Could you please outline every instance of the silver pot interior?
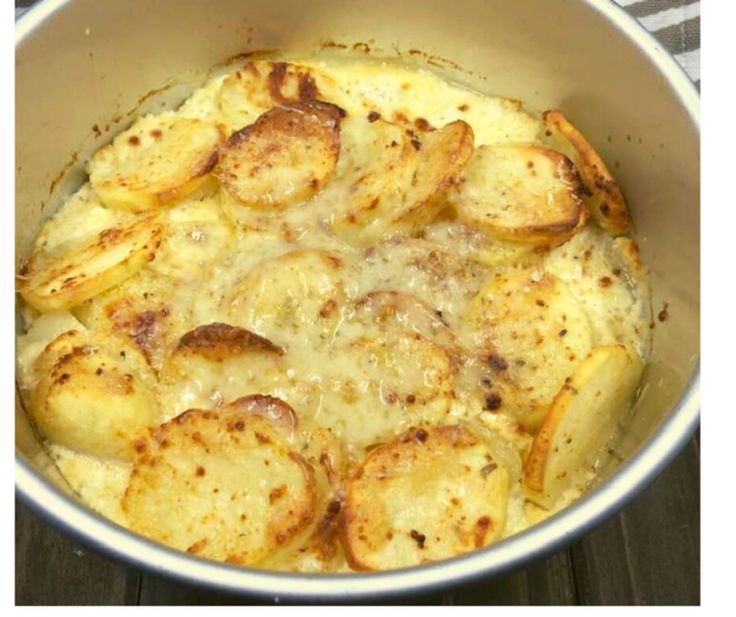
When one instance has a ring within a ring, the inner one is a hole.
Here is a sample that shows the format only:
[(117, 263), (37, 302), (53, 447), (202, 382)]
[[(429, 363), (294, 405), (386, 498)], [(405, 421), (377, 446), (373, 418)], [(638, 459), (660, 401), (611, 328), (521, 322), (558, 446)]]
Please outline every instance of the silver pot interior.
[[(373, 56), (400, 56), (483, 92), (519, 99), (532, 109), (559, 108), (581, 128), (609, 164), (631, 206), (644, 261), (651, 267), (655, 330), (653, 357), (637, 408), (618, 451), (623, 460), (647, 449), (657, 462), (671, 458), (695, 424), (697, 388), (686, 387), (697, 369), (699, 350), (699, 134), (697, 126), (697, 94), (659, 45), (608, 0), (573, 1), (557, 0), (409, 0), (403, 1), (313, 0), (297, 3), (290, 0), (115, 0), (46, 0), (23, 17), (17, 28), (16, 71), (16, 260), (23, 258), (41, 225), (84, 179), (84, 160), (140, 113), (174, 106), (206, 78), (209, 70), (242, 53), (263, 50), (309, 54), (369, 54)], [(37, 472), (51, 478), (54, 471), (42, 454), (21, 410), (16, 412), (16, 443), (24, 478)], [(512, 538), (499, 548), (491, 547), (478, 567), (498, 571), (521, 559), (522, 543)], [(610, 514), (650, 477), (640, 468), (635, 475), (618, 475), (618, 493), (601, 506)], [(547, 527), (543, 541), (548, 548), (572, 531), (559, 515)], [(38, 492), (19, 482), (19, 492), (41, 511), (51, 508), (44, 498), (51, 489)], [(660, 430), (656, 445), (650, 439), (672, 414), (688, 415)], [(669, 319), (659, 323), (656, 315), (666, 302)], [(443, 580), (461, 577), (449, 565)], [(274, 578), (269, 589), (279, 591), (283, 578)], [(91, 533), (66, 520), (76, 533)], [(111, 547), (119, 555), (126, 555), (126, 548)]]

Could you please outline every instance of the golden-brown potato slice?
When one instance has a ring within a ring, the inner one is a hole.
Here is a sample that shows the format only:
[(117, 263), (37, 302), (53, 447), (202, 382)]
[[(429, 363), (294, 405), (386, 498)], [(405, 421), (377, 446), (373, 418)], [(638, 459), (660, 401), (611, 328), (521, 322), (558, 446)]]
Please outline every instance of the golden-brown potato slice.
[(456, 183), (458, 178), (473, 154), (474, 140), (473, 130), (470, 125), (461, 120), (457, 120), (438, 129), (422, 134), (420, 139), (413, 139), (411, 143), (418, 150), (416, 163), (404, 192), (402, 211), (393, 217), (394, 221), (392, 228), (397, 227), (410, 233), (417, 233), (435, 218), (444, 206), (444, 202), (436, 199), (441, 193)]
[(53, 442), (85, 454), (124, 460), (133, 460), (133, 441), (141, 431), (156, 421), (158, 409), (152, 389), (155, 384), (155, 378), (142, 355), (124, 339), (87, 331), (72, 330), (61, 335), (49, 344), (37, 359), (34, 370), (39, 379), (31, 393), (31, 417), (43, 435)]
[(172, 353), (166, 358), (161, 373), (162, 395), (168, 418), (190, 408), (217, 408), (224, 402), (255, 392), (274, 394), (286, 381), (286, 367), (283, 359), (284, 351), (270, 341), (245, 329), (221, 323), (212, 323), (199, 326), (182, 336)]
[(319, 504), (313, 522), (284, 550), (274, 552), (259, 565), (264, 568), (286, 571), (315, 572), (315, 573), (345, 569), (343, 552), (338, 537), (342, 519), (341, 515), (342, 487), (347, 469), (347, 463), (342, 442), (328, 429), (319, 427), (310, 429), (302, 435), (305, 441), (300, 449), (300, 454), (310, 463), (314, 470)]
[(305, 103), (316, 100), (327, 101), (338, 104), (342, 102), (338, 86), (333, 80), (314, 68), (293, 63), (265, 61), (250, 62), (223, 80), (218, 95), (218, 105), (223, 119), (235, 130), (252, 123), (259, 115), (275, 106), (296, 103)]
[(117, 136), (111, 144), (101, 149), (93, 156), (88, 165), (88, 170), (92, 187), (105, 205), (136, 211), (154, 209), (183, 197), (197, 189), (206, 179), (207, 175), (217, 162), (217, 150), (223, 139), (221, 131), (215, 124), (201, 120), (177, 117), (171, 113), (157, 116), (146, 116), (138, 120), (126, 131)]
[(628, 351), (622, 344), (595, 348), (564, 384), (547, 414), (524, 463), (523, 482), (528, 496), (544, 507), (552, 507), (566, 489), (575, 485), (580, 473), (595, 467), (599, 458), (605, 455), (604, 449), (616, 435), (629, 411), (634, 394), (641, 378), (643, 366), (637, 355)]
[(452, 557), (486, 546), (501, 536), (505, 525), (509, 485), (507, 471), (495, 461), (483, 441), (464, 426), (451, 426), (415, 428), (389, 443), (374, 448), (351, 474), (347, 483), (343, 540), (350, 565), (357, 570), (384, 570), (410, 566)]
[(275, 258), (262, 261), (233, 286), (222, 302), (221, 308), (228, 318), (229, 323), (241, 326), (277, 342), (294, 340), (294, 335), (305, 337), (315, 342), (329, 340), (338, 322), (345, 298), (341, 276), (342, 260), (336, 256), (321, 250), (303, 249), (290, 252)]
[(260, 116), (256, 122), (232, 134), (220, 152), (220, 160), (215, 172), (225, 191), (247, 206), (268, 209), (278, 209), (304, 201), (320, 190), (334, 171), (340, 151), (340, 124), (341, 110), (333, 105), (316, 101), (277, 107)]
[(160, 275), (147, 268), (135, 276), (75, 307), (72, 312), (87, 328), (97, 331), (109, 331), (128, 340), (136, 346), (155, 370), (159, 370), (164, 358), (176, 343), (181, 335), (192, 327), (191, 303), (192, 299), (188, 288), (172, 277)]
[(650, 353), (652, 332), (650, 325), (652, 320), (651, 295), (647, 268), (642, 264), (636, 242), (628, 237), (613, 238), (609, 233), (594, 226), (588, 226), (567, 243), (549, 252), (544, 261), (544, 268), (562, 280), (584, 309), (592, 327), (595, 346), (621, 343), (638, 352), (642, 359), (647, 359)]
[(243, 411), (236, 407), (213, 411), (191, 410), (150, 431), (150, 437), (136, 443), (138, 454), (123, 501), (123, 508), (132, 529), (157, 541), (199, 556), (239, 565), (254, 565), (270, 552), (292, 539), (314, 517), (315, 495), (313, 471), (310, 465), (288, 447), (268, 420), (251, 410)]
[(585, 138), (564, 116), (560, 111), (551, 110), (545, 112), (543, 117), (548, 136), (553, 138), (560, 147), (565, 150), (575, 163), (579, 171), (586, 189), (583, 193), (583, 197), (598, 224), (612, 235), (619, 235), (631, 230), (631, 220), (625, 200), (616, 182), (600, 156)]
[(156, 252), (162, 241), (162, 230), (158, 218), (154, 216), (142, 219), (128, 227), (107, 229), (99, 234), (93, 241), (78, 248), (71, 253), (61, 255), (53, 259), (45, 261), (40, 269), (28, 272), (19, 291), (26, 301), (41, 312), (45, 312), (73, 307), (134, 275), (156, 256)]
[(562, 243), (585, 223), (586, 212), (580, 197), (581, 185), (576, 168), (568, 158), (553, 150), (536, 146), (510, 146), (478, 147), (464, 171), (457, 189), (450, 194), (460, 218), (468, 224), (485, 230), (495, 239), (541, 245)]
[(113, 228), (123, 228), (135, 223), (138, 218), (134, 213), (117, 209), (105, 207), (87, 182), (63, 203), (55, 214), (43, 224), (41, 231), (35, 239), (28, 269), (32, 270), (41, 268), (45, 262), (53, 260), (61, 255), (70, 253), (95, 240), (101, 232)]
[(336, 211), (332, 220), (332, 229), (340, 237), (355, 245), (366, 245), (394, 234), (415, 234), (438, 215), (444, 205), (437, 197), (455, 181), (472, 154), (473, 148), (473, 135), (471, 127), (462, 121), (455, 121), (437, 130), (424, 133), (419, 137), (413, 137), (397, 126), (381, 120), (371, 121), (364, 118), (350, 118), (344, 121), (341, 135), (344, 139), (341, 160), (334, 180), (320, 198), (336, 203)]
[(479, 354), (486, 367), (488, 384), (486, 407), (492, 411), (501, 410), (511, 412), (530, 431), (535, 430), (566, 378), (586, 356), (592, 347), (592, 333), (586, 314), (562, 282), (553, 275), (526, 271), (497, 276), (484, 288), (470, 304), (463, 323), (467, 345)]
[(85, 330), (84, 325), (77, 320), (72, 314), (66, 311), (55, 311), (40, 315), (30, 326), (26, 333), (17, 337), (16, 354), (18, 369), (18, 374), (21, 385), (26, 389), (35, 383), (34, 365), (41, 352), (55, 339), (62, 334), (71, 330)]

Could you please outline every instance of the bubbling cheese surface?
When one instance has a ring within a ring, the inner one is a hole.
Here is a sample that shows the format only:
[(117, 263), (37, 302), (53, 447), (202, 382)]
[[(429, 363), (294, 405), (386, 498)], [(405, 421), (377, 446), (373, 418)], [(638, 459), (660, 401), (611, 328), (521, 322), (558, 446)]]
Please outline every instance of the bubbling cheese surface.
[(239, 565), (290, 571), (323, 572), (390, 569), (453, 557), (516, 533), (570, 504), (594, 480), (596, 467), (626, 419), (649, 348), (650, 309), (647, 276), (628, 231), (615, 237), (589, 216), (588, 188), (576, 170), (585, 153), (551, 131), (543, 117), (524, 110), (520, 103), (468, 91), (421, 68), (367, 60), (256, 61), (210, 80), (177, 110), (141, 119), (91, 159), (89, 181), (48, 221), (38, 237), (19, 290), (29, 307), (27, 333), (19, 337), (18, 374), (32, 420), (65, 478), (82, 501), (118, 523), (183, 551)]

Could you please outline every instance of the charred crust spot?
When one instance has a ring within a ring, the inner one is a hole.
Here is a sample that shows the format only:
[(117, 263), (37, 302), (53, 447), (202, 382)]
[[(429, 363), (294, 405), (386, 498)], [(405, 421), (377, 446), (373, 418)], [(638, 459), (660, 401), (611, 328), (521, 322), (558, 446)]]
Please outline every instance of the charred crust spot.
[(98, 125), (93, 123), (92, 130), (95, 135), (95, 137), (99, 137), (103, 134), (102, 133)]
[(204, 476), (206, 472), (205, 468), (200, 465), (201, 466), (197, 466), (196, 471), (197, 472), (195, 472), (198, 477), (200, 477)]
[(599, 278), (599, 285), (602, 287), (606, 288), (611, 286), (613, 282), (611, 278), (612, 277), (606, 276)]
[(497, 354), (491, 354), (488, 358), (488, 363), (490, 367), (496, 371), (504, 371), (508, 369), (508, 362), (501, 356)]
[(272, 504), (284, 496), (287, 491), (287, 486), (283, 484), (277, 487), (270, 491), (269, 496), (269, 503)]
[(658, 319), (660, 322), (664, 322), (669, 318), (668, 309), (669, 306), (667, 302), (664, 303), (663, 304), (663, 308), (659, 311), (658, 315)]
[(462, 104), (458, 106), (458, 110), (462, 112), (467, 112), (469, 109), (469, 105), (467, 104)]
[(102, 246), (106, 246), (115, 242), (123, 233), (121, 229), (115, 228), (110, 228), (103, 231), (99, 233), (99, 242)]
[(416, 530), (412, 529), (408, 535), (416, 542), (419, 549), (424, 549), (425, 547), (426, 536), (420, 533)]
[(140, 144), (140, 140), (138, 136), (134, 135), (129, 137), (128, 142), (131, 146), (137, 146)]
[(406, 398), (406, 403), (409, 404), (414, 404), (416, 401), (416, 396), (413, 394), (408, 394)]
[(568, 330), (566, 329), (561, 329), (558, 334), (560, 337), (564, 337), (568, 332)]
[(428, 433), (423, 429), (419, 429), (415, 432), (414, 436), (415, 440), (421, 443), (425, 443), (427, 441), (428, 437)]
[(319, 92), (313, 77), (307, 74), (299, 77), (298, 93), (300, 101), (304, 102), (313, 100), (319, 97)]
[(206, 546), (208, 542), (207, 539), (203, 539), (194, 543), (187, 548), (185, 552), (192, 554), (196, 554), (202, 551)]
[(159, 129), (154, 129), (150, 131), (150, 135), (155, 139), (159, 139), (163, 136), (163, 132)]
[(219, 154), (218, 150), (214, 150), (208, 157), (200, 169), (197, 175), (200, 176), (207, 174), (212, 171), (217, 164), (219, 160)]
[(480, 471), (481, 476), (485, 479), (486, 478), (498, 467), (497, 464), (492, 462), (484, 466)]
[(480, 549), (483, 545), (489, 528), (492, 528), (492, 524), (491, 519), (487, 516), (482, 516), (477, 520), (475, 528), (475, 547)]
[(98, 367), (95, 372), (96, 375), (99, 376), (103, 374), (104, 373), (104, 369), (102, 367)]
[(327, 318), (331, 316), (334, 312), (337, 307), (337, 302), (333, 299), (328, 299), (325, 303), (320, 310), (319, 315), (323, 318)]
[(432, 125), (425, 119), (421, 117), (419, 117), (415, 120), (414, 124), (416, 128), (422, 131), (429, 131), (433, 129)]
[(143, 454), (147, 449), (147, 444), (145, 440), (143, 439), (138, 439), (133, 442), (133, 446), (135, 451), (139, 454)]
[(367, 117), (368, 121), (372, 123), (380, 119), (382, 117), (381, 116), (378, 112), (374, 111), (369, 112), (369, 113)]
[(599, 208), (600, 212), (603, 216), (609, 216), (611, 212), (611, 208), (610, 207), (607, 203), (602, 203)]
[(495, 411), (499, 409), (502, 404), (502, 400), (501, 396), (497, 393), (492, 393), (486, 396), (484, 404), (484, 409), (490, 411)]
[(68, 373), (62, 373), (57, 380), (58, 385), (59, 384), (63, 384), (70, 380), (70, 374)]
[(418, 152), (421, 148), (421, 142), (417, 139), (413, 139), (412, 138), (411, 143)]
[(278, 103), (286, 102), (282, 94), (281, 90), (287, 71), (287, 64), (283, 62), (278, 62), (273, 64), (273, 67), (268, 77), (268, 84), (269, 92), (274, 101)]
[(268, 436), (256, 431), (255, 436), (257, 440), (260, 444), (270, 444), (271, 440)]

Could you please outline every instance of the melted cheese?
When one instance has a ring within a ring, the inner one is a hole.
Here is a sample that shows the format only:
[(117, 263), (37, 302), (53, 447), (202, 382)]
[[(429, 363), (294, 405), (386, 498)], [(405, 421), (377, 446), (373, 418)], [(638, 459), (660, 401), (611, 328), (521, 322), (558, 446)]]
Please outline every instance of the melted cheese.
[[(569, 241), (552, 250), (490, 239), (485, 232), (458, 221), (452, 208), (436, 207), (430, 223), (391, 228), (360, 244), (332, 224), (376, 194), (400, 191), (402, 156), (376, 156), (368, 145), (378, 117), (387, 122), (388, 147), (403, 135), (421, 140), (426, 131), (461, 119), (472, 127), (475, 145), (536, 144), (543, 122), (514, 101), (486, 96), (443, 81), (431, 73), (388, 63), (303, 61), (325, 99), (346, 109), (341, 138), (345, 149), (326, 188), (301, 205), (263, 210), (238, 203), (212, 178), (162, 210), (163, 241), (149, 265), (115, 287), (71, 309), (92, 339), (105, 331), (129, 338), (142, 352), (157, 375), (155, 391), (161, 413), (151, 429), (189, 409), (216, 410), (236, 398), (253, 394), (276, 396), (291, 405), (298, 421), (282, 439), (315, 470), (316, 512), (305, 528), (257, 562), (257, 566), (282, 570), (331, 572), (349, 570), (341, 545), (334, 504), (342, 499), (346, 478), (377, 445), (389, 443), (403, 453), (398, 437), (413, 427), (462, 424), (482, 437), (488, 458), (504, 469), (503, 513), (492, 520), (507, 522), (474, 546), (519, 532), (576, 499), (592, 476), (566, 493), (549, 512), (525, 501), (520, 470), (533, 438), (493, 392), (488, 366), (498, 352), (493, 314), (474, 321), (466, 319), (478, 295), (504, 273), (523, 272), (538, 282), (548, 271), (576, 304), (572, 312), (593, 335), (595, 345), (623, 343), (647, 358), (649, 294), (643, 267), (633, 259), (632, 240), (610, 238), (589, 223)], [(97, 237), (102, 231), (136, 221), (134, 212), (105, 206), (87, 183), (63, 205), (37, 238), (31, 264), (42, 269), (44, 263)], [(133, 466), (129, 463), (97, 458), (51, 443), (49, 452), (81, 500), (123, 526), (129, 522), (120, 504)], [(229, 134), (244, 127), (280, 100), (237, 107), (238, 91), (223, 91), (228, 75), (213, 78), (169, 117), (205, 120)], [(279, 352), (261, 346), (231, 351), (215, 361), (201, 350), (176, 356), (182, 337), (199, 326), (222, 322), (268, 339)], [(67, 312), (42, 315), (18, 341), (21, 386), (34, 389), (33, 361), (57, 335), (80, 324)], [(503, 318), (503, 354), (514, 356), (515, 324), (513, 316)], [(467, 508), (483, 520), (484, 503), (479, 497)], [(375, 174), (373, 180), (356, 190), (363, 169)], [(467, 324), (482, 324), (489, 332), (466, 334)], [(443, 521), (443, 515), (427, 513), (426, 520)], [(455, 544), (472, 549), (472, 537)], [(529, 329), (534, 314), (518, 322)], [(355, 504), (371, 498), (363, 494), (354, 497)], [(399, 553), (394, 563), (407, 564)]]

